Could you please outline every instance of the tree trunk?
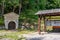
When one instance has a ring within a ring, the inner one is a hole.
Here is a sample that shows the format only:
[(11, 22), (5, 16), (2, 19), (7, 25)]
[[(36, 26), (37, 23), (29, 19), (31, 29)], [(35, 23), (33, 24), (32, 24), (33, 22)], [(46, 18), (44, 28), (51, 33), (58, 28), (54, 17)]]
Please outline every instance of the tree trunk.
[(2, 12), (1, 16), (3, 17), (4, 11), (4, 4), (5, 0), (3, 0), (2, 5)]
[(16, 6), (13, 7), (13, 11), (14, 13), (15, 9)]
[(0, 6), (0, 17), (2, 17), (1, 12), (2, 14), (2, 3)]
[(19, 14), (20, 16), (22, 5), (22, 0), (19, 0)]

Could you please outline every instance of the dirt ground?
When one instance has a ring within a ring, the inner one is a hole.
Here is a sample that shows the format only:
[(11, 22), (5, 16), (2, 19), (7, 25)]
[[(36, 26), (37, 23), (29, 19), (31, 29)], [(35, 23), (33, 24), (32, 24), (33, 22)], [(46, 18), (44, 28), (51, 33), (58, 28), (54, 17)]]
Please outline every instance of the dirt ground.
[[(22, 35), (25, 39), (26, 40), (60, 40), (60, 33), (55, 33), (57, 32), (53, 33), (49, 33), (47, 32), (45, 33), (41, 32), (43, 33), (39, 35), (38, 32), (30, 32), (32, 33), (24, 34), (17, 34), (18, 37), (20, 37)], [(0, 31), (0, 36), (5, 35), (10, 33), (16, 33), (18, 31), (13, 31), (7, 30), (9, 31)], [(5, 39), (6, 39), (6, 38), (5, 37)], [(16, 35), (16, 34), (15, 34), (15, 35)]]

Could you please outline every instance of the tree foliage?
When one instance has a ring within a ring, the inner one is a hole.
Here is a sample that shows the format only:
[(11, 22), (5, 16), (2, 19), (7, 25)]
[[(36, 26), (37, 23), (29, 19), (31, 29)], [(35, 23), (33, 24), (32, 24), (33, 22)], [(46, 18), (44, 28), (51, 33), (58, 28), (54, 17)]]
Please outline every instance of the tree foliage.
[[(0, 8), (1, 8), (2, 8), (2, 4), (4, 1), (4, 14), (10, 12), (14, 11), (15, 12), (18, 14), (19, 14), (19, 5), (21, 7), (21, 11), (19, 19), (20, 21), (24, 20), (23, 21), (27, 20), (29, 23), (31, 21), (32, 24), (35, 20), (36, 23), (38, 17), (35, 15), (36, 12), (40, 10), (51, 9), (60, 8), (60, 0), (0, 0)], [(3, 10), (1, 9), (0, 10)], [(1, 12), (0, 13), (1, 15)], [(33, 21), (33, 22), (32, 23), (32, 21)]]

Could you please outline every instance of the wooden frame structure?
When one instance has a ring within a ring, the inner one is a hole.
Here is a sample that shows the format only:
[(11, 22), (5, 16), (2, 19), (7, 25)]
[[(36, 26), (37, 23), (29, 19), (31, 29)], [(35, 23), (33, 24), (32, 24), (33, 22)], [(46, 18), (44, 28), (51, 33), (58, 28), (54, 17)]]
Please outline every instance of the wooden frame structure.
[(49, 10), (45, 10), (39, 11), (35, 14), (38, 15), (38, 29), (39, 35), (41, 33), (40, 29), (41, 25), (41, 21), (43, 17), (44, 23), (44, 32), (46, 32), (46, 28), (45, 21), (47, 16), (60, 16), (60, 9), (51, 9)]

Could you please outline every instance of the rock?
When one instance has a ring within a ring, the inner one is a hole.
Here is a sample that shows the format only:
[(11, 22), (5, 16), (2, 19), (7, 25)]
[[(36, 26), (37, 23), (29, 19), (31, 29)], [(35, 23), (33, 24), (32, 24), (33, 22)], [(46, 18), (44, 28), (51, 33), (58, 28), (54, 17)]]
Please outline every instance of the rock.
[(41, 32), (42, 35), (47, 34), (47, 32)]

